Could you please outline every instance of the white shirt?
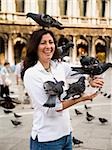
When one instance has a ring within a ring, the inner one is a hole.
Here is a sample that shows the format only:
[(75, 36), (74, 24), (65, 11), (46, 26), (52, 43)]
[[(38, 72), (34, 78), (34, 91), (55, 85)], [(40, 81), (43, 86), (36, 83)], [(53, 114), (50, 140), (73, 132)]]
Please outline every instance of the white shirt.
[[(68, 64), (64, 62), (56, 62), (52, 61), (51, 64), (51, 72), (47, 72), (39, 61), (38, 60), (37, 64), (30, 68), (26, 70), (24, 77), (24, 82), (25, 88), (31, 98), (34, 109), (33, 120), (33, 125), (31, 135), (33, 139), (35, 139), (37, 134), (39, 142), (51, 141), (56, 140), (66, 135), (70, 134), (71, 130), (71, 124), (70, 120), (69, 111), (70, 110), (66, 109), (60, 112), (57, 112), (55, 107), (53, 108), (44, 107), (43, 105), (47, 100), (47, 96), (43, 87), (43, 83), (47, 81), (54, 81), (54, 76), (57, 81), (64, 81), (65, 83), (65, 87), (63, 88), (67, 89), (67, 87), (66, 78), (70, 76), (71, 72), (71, 68), (70, 68), (69, 64)], [(61, 103), (59, 102), (61, 101), (57, 100), (58, 103)]]

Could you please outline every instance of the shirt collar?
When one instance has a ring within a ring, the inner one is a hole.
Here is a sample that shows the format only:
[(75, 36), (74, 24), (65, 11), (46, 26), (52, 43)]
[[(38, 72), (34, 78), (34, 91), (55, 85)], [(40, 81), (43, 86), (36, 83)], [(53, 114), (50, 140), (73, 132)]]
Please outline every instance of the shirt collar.
[[(39, 71), (45, 71), (45, 70), (43, 66), (39, 60), (36, 65), (36, 66)], [(57, 64), (58, 64), (58, 60), (51, 60), (51, 70), (56, 68)]]

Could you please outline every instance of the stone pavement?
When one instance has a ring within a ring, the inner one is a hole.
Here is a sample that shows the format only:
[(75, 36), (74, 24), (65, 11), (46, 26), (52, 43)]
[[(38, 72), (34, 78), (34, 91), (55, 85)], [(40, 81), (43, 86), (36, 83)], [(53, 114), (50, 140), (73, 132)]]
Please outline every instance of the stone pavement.
[[(83, 144), (76, 146), (73, 145), (73, 150), (77, 149), (78, 150), (112, 150), (112, 103), (112, 99), (110, 98), (105, 97), (102, 95), (98, 95), (92, 102), (90, 101), (81, 103), (74, 106), (70, 108), (70, 112), (72, 125), (73, 129), (73, 136), (82, 141), (83, 141)], [(10, 120), (15, 119), (13, 114), (5, 114), (2, 107), (0, 107), (0, 150), (29, 150), (29, 141), (30, 133), (32, 125), (32, 117), (33, 109), (32, 109), (30, 104), (23, 104), (24, 103), (17, 105), (17, 106), (13, 111), (22, 116), (19, 120), (22, 122), (22, 125), (15, 127), (12, 124)], [(112, 93), (112, 71), (108, 70), (104, 76), (105, 84), (103, 88), (103, 92), (108, 94)], [(89, 113), (95, 116), (95, 119), (89, 123), (86, 119), (86, 111), (87, 111), (84, 107), (84, 104), (91, 107), (88, 111)], [(24, 90), (18, 90), (18, 87), (13, 83), (11, 90), (15, 92), (15, 96), (17, 91), (21, 91), (19, 92), (24, 95), (24, 93), (21, 93)], [(103, 117), (107, 119), (108, 119), (108, 123), (103, 125), (100, 123), (98, 119), (99, 117)], [(75, 108), (82, 112), (83, 114), (79, 116), (76, 115), (74, 110)]]

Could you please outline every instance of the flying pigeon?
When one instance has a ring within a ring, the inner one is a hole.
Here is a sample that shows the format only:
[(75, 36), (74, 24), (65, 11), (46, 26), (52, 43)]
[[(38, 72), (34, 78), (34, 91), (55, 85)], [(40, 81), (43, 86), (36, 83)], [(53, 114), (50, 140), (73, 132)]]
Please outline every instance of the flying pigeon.
[(54, 27), (60, 30), (65, 28), (63, 26), (59, 21), (58, 21), (51, 17), (50, 15), (46, 14), (37, 14), (29, 12), (29, 13), (26, 14), (26, 16), (31, 18), (38, 24), (44, 28), (46, 27), (50, 28), (48, 27)]

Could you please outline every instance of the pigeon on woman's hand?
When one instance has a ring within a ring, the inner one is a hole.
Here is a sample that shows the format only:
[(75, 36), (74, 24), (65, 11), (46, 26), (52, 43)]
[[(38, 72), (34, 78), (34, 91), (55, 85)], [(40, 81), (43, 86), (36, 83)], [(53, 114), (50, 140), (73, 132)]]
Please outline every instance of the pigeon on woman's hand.
[(59, 82), (55, 79), (54, 78), (55, 82), (51, 81), (48, 81), (44, 82), (43, 86), (45, 91), (48, 96), (48, 100), (47, 101), (43, 106), (50, 107), (55, 107), (56, 101), (56, 97), (60, 98), (58, 99), (61, 100), (61, 97), (60, 99), (62, 92), (63, 94), (63, 90), (64, 82), (63, 81), (59, 81)]
[(84, 67), (86, 67), (92, 65), (96, 65), (100, 62), (94, 57), (86, 56), (81, 56), (80, 61), (81, 65)]
[(72, 76), (78, 74), (86, 74), (91, 75), (89, 76), (93, 78), (95, 75), (100, 75), (104, 73), (107, 69), (112, 68), (112, 63), (100, 63), (96, 65), (92, 65), (85, 67), (71, 67), (72, 69), (72, 71), (76, 71), (77, 73), (70, 75)]
[(62, 99), (68, 99), (72, 97), (73, 99), (76, 95), (77, 98), (81, 97), (84, 92), (86, 87), (85, 86), (85, 77), (83, 76), (81, 77), (80, 77), (78, 81), (74, 83), (70, 84), (69, 83), (69, 87), (67, 91), (66, 89), (66, 93), (67, 95)]

